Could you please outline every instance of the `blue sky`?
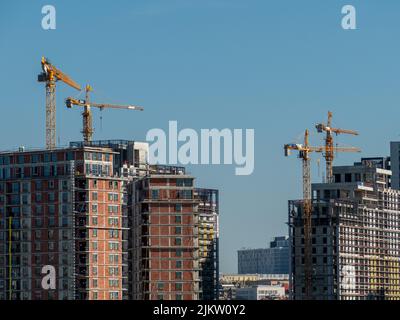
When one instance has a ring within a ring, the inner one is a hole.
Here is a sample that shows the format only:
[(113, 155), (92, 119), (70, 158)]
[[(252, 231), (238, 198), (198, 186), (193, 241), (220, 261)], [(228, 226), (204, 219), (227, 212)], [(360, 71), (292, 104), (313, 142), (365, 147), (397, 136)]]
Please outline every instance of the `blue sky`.
[[(198, 186), (219, 188), (221, 204), (221, 272), (237, 272), (236, 250), (243, 247), (264, 247), (272, 236), (286, 234), (287, 200), (301, 196), (301, 162), (294, 156), (288, 159), (283, 156), (282, 144), (298, 139), (307, 127), (311, 130), (313, 145), (324, 142), (314, 129), (315, 122), (326, 121), (327, 110), (334, 111), (334, 126), (355, 129), (362, 134), (358, 137), (338, 137), (338, 144), (362, 147), (363, 156), (388, 155), (390, 140), (399, 140), (400, 92), (400, 39), (400, 1), (332, 1), (306, 0), (302, 1), (230, 0), (88, 1), (1, 1), (0, 6), (0, 81), (1, 101), (0, 150), (13, 149), (19, 146), (40, 147), (44, 146), (45, 102), (44, 86), (36, 81), (40, 68), (40, 58), (44, 54), (81, 84), (91, 83), (95, 90), (91, 99), (101, 102), (144, 105), (145, 112), (113, 111), (94, 112), (95, 139), (121, 138), (143, 141), (148, 130), (154, 128), (168, 128), (168, 120), (177, 120), (180, 128), (255, 128), (255, 170), (252, 176), (235, 177), (233, 166), (192, 166), (188, 170), (196, 176)], [(81, 116), (79, 110), (66, 110), (62, 99), (77, 92), (61, 83), (57, 88), (57, 128), (61, 146), (81, 138)], [(57, 12), (57, 30), (46, 31), (41, 28), (41, 7), (46, 4), (55, 5)], [(346, 4), (355, 5), (357, 12), (357, 30), (342, 30), (341, 25), (341, 7)], [(334, 163), (347, 164), (357, 159), (360, 155), (340, 154)], [(314, 169), (314, 181), (320, 179)]]

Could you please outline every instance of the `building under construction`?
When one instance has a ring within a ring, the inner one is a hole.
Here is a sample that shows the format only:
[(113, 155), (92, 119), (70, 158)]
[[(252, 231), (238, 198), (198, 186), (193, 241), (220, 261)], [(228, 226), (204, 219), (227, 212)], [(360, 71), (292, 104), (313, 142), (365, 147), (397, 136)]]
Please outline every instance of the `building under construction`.
[(194, 196), (194, 178), (186, 173), (183, 167), (156, 166), (151, 169), (152, 173), (135, 181), (132, 185), (131, 193), (130, 218), (132, 244), (130, 256), (131, 269), (130, 282), (130, 288), (131, 298), (135, 300), (199, 300), (199, 242), (198, 235), (199, 221), (197, 209), (197, 202)]
[(289, 201), (289, 228), (291, 260), (290, 281), (290, 295), (292, 299), (328, 299), (353, 300), (400, 299), (400, 191), (389, 188), (391, 172), (386, 161), (374, 161), (374, 159), (365, 159), (351, 166), (343, 166), (333, 167), (333, 181), (326, 183), (317, 183), (312, 185), (312, 211), (311, 220), (312, 234), (311, 239), (312, 261), (311, 292), (306, 297), (304, 266), (304, 235), (303, 200)]
[(203, 189), (197, 188), (195, 191), (195, 198), (197, 201), (198, 207), (197, 209), (199, 217), (199, 257), (200, 271), (199, 275), (200, 279), (200, 298), (203, 300), (218, 300), (219, 294), (219, 194), (218, 190), (212, 189)]

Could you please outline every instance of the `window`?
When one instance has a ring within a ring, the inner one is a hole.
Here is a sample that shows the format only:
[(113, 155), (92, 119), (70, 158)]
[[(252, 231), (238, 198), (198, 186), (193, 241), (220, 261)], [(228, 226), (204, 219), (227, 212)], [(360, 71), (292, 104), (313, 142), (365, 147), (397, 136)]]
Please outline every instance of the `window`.
[(67, 180), (63, 180), (62, 183), (62, 188), (63, 190), (67, 190), (68, 188), (68, 181)]
[(186, 179), (177, 179), (176, 182), (176, 186), (179, 186), (184, 187), (182, 186), (191, 187), (193, 185), (192, 180), (193, 179), (189, 179), (185, 178)]
[(55, 205), (49, 205), (48, 207), (48, 211), (50, 215), (54, 215), (55, 213)]
[(98, 298), (98, 292), (94, 291), (96, 292), (93, 292), (92, 296), (93, 300), (97, 300)]
[(99, 287), (98, 286), (98, 279), (93, 279), (92, 282), (92, 286), (95, 288)]
[(119, 268), (117, 267), (109, 267), (109, 275), (118, 275), (119, 273)]
[(175, 283), (175, 290), (177, 291), (181, 291), (182, 289), (182, 283)]
[(118, 287), (119, 285), (119, 280), (117, 279), (109, 279), (109, 286), (112, 287)]
[(109, 296), (109, 297), (111, 300), (115, 300), (119, 298), (119, 292), (110, 291)]
[(97, 275), (98, 271), (98, 268), (96, 267), (92, 267), (92, 273), (93, 275)]
[(29, 189), (30, 186), (29, 183), (23, 183), (22, 186), (23, 192), (29, 192), (30, 191), (30, 187)]
[(159, 190), (152, 190), (152, 194), (151, 192), (152, 196), (152, 199), (158, 199), (159, 197)]
[(42, 227), (43, 223), (43, 222), (42, 218), (36, 218), (35, 221), (35, 225), (38, 227)]
[(92, 254), (92, 261), (93, 263), (97, 263), (98, 259), (98, 258), (97, 254)]
[(160, 282), (157, 284), (158, 291), (159, 290), (163, 290), (164, 288), (164, 283)]
[(54, 227), (55, 225), (55, 217), (49, 217), (48, 220), (48, 226), (50, 227)]
[(97, 213), (98, 211), (98, 205), (96, 204), (92, 204), (92, 211), (93, 213)]
[(178, 279), (182, 279), (182, 272), (180, 271), (176, 272), (175, 273), (175, 278)]
[(118, 226), (119, 224), (119, 218), (117, 217), (112, 217), (108, 218), (108, 224), (111, 226)]
[(175, 234), (179, 234), (179, 236), (182, 232), (182, 228), (180, 227), (175, 227)]
[(117, 242), (109, 242), (109, 249), (112, 250), (118, 250), (119, 248), (119, 243)]
[(118, 212), (118, 205), (108, 205), (108, 212), (111, 214), (117, 214)]
[(119, 233), (118, 230), (109, 230), (109, 238), (117, 238), (119, 237)]
[(177, 249), (176, 251), (176, 255), (177, 257), (181, 257), (182, 255), (182, 249)]
[(176, 268), (182, 268), (182, 261), (180, 260), (176, 260)]
[(66, 216), (62, 217), (62, 225), (63, 227), (67, 227), (69, 224), (69, 222), (68, 217), (64, 217)]
[[(22, 204), (29, 204), (29, 199), (28, 195), (24, 194), (23, 196), (22, 194)], [(1, 200), (0, 202), (2, 202)]]
[(98, 217), (97, 216), (93, 216), (92, 219), (92, 223), (93, 225), (97, 225), (98, 223)]
[(176, 294), (176, 300), (182, 300), (182, 294)]
[(181, 223), (182, 221), (182, 217), (180, 216), (175, 216), (175, 222), (177, 223)]
[(68, 192), (63, 192), (62, 195), (62, 201), (65, 202), (63, 203), (68, 202)]
[(182, 243), (182, 238), (175, 238), (175, 245), (181, 245)]
[(92, 201), (97, 201), (98, 199), (98, 193), (96, 192), (92, 192)]
[(93, 250), (97, 250), (98, 248), (98, 242), (94, 241), (93, 243), (92, 241), (92, 248)]
[(118, 263), (119, 257), (119, 255), (117, 254), (109, 254), (109, 262), (112, 263)]

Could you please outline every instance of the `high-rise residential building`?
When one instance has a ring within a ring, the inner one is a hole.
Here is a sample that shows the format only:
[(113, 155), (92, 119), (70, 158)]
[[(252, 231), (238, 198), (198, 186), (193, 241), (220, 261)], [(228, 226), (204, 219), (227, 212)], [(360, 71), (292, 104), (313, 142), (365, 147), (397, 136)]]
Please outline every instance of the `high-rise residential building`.
[[(126, 213), (123, 207), (123, 198), (124, 180), (114, 174), (113, 164), (115, 152), (108, 148), (79, 147), (53, 150), (6, 152), (0, 153), (0, 299), (122, 299), (126, 288), (127, 271), (122, 266), (126, 264), (123, 248), (124, 243), (123, 232)], [(47, 264), (55, 267), (57, 278), (56, 289), (44, 290), (42, 286), (42, 268)]]
[(194, 300), (199, 299), (199, 254), (198, 235), (199, 221), (197, 209), (197, 201), (194, 195), (194, 177), (186, 174), (184, 168), (180, 167), (154, 166), (149, 174), (135, 181), (132, 186), (132, 203), (130, 216), (131, 220), (131, 235), (132, 241), (130, 291), (134, 300)]
[[(351, 166), (338, 166), (333, 168), (334, 181), (330, 183), (316, 183), (312, 185), (313, 194), (312, 207), (312, 277), (310, 282), (305, 283), (304, 266), (304, 237), (302, 200), (289, 201), (289, 224), (291, 263), (290, 279), (292, 299), (332, 299), (349, 300), (382, 299), (400, 299), (400, 191), (390, 188), (391, 171), (384, 168), (380, 165), (375, 165), (370, 161), (365, 159)], [(305, 295), (305, 285), (310, 285), (310, 296)]]
[(250, 249), (244, 249), (238, 250), (238, 274), (289, 274), (289, 250), (288, 237), (284, 236), (279, 237), (275, 237), (270, 243), (270, 248)]
[(195, 199), (197, 200), (199, 221), (199, 265), (200, 269), (199, 273), (200, 281), (200, 299), (205, 300), (217, 300), (219, 296), (219, 211), (219, 195), (218, 190), (212, 189), (203, 189), (197, 188), (195, 191)]
[[(197, 202), (194, 193), (193, 177), (185, 174), (184, 168), (149, 166), (147, 162), (148, 144), (124, 140), (106, 140), (87, 143), (73, 142), (66, 148), (32, 151), (21, 149), (17, 152), (0, 152), (0, 299), (91, 299), (95, 300), (112, 299), (149, 299), (160, 298), (160, 288), (165, 285), (164, 299), (197, 299), (199, 295), (198, 223)], [(42, 268), (47, 265), (54, 266), (56, 274), (56, 289), (42, 289)], [(176, 278), (153, 282), (158, 270), (162, 280), (167, 275)], [(143, 275), (140, 283), (132, 282), (132, 275)], [(144, 284), (150, 284), (142, 295), (136, 290)], [(149, 236), (136, 232), (148, 228)], [(142, 220), (147, 216), (150, 220)]]

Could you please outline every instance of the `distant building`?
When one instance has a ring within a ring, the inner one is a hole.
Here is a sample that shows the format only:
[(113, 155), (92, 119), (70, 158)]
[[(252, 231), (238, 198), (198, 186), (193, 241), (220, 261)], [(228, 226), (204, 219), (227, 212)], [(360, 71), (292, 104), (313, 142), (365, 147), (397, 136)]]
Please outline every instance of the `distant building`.
[(280, 237), (275, 237), (273, 241), (270, 242), (270, 248), (252, 249), (244, 249), (238, 250), (238, 274), (289, 274), (289, 247), (288, 238), (284, 236)]
[[(284, 296), (279, 295), (277, 298), (274, 294), (268, 294), (264, 292), (259, 293), (265, 295), (260, 299), (288, 299), (289, 295), (289, 274), (223, 274), (219, 280), (220, 289), (219, 290), (219, 300), (253, 299), (255, 300), (257, 296), (253, 295), (252, 297), (237, 297), (237, 292), (239, 289), (248, 288), (259, 286), (267, 286), (277, 288), (275, 287), (283, 288)], [(279, 294), (281, 294), (282, 289), (279, 289)], [(242, 296), (247, 294), (244, 292), (242, 292)]]
[(236, 300), (272, 300), (285, 299), (285, 289), (283, 286), (273, 285), (256, 285), (250, 287), (238, 288), (236, 291)]

